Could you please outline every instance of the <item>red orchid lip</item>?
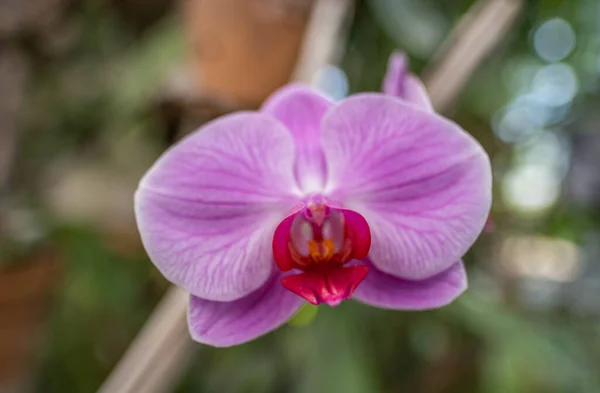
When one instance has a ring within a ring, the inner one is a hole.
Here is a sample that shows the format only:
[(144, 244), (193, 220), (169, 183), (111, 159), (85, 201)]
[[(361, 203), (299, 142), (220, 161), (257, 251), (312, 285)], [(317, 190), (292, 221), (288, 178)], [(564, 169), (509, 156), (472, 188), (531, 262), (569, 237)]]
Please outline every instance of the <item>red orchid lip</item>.
[(273, 253), (277, 264), (281, 271), (301, 270), (302, 273), (285, 276), (281, 281), (284, 287), (313, 304), (327, 303), (331, 306), (336, 306), (343, 300), (349, 299), (356, 288), (365, 278), (369, 270), (367, 266), (362, 265), (347, 267), (343, 266), (353, 259), (361, 260), (367, 257), (370, 248), (371, 238), (369, 226), (363, 216), (351, 210), (334, 208), (319, 200), (319, 203), (308, 203), (282, 221), (275, 231), (273, 239)]
[(344, 300), (348, 300), (354, 291), (358, 286), (366, 277), (369, 271), (367, 266), (361, 265), (346, 267), (331, 265), (326, 265), (313, 268), (302, 273), (288, 276), (283, 278), (281, 282), (284, 287), (314, 305), (325, 303), (333, 307), (338, 305)]

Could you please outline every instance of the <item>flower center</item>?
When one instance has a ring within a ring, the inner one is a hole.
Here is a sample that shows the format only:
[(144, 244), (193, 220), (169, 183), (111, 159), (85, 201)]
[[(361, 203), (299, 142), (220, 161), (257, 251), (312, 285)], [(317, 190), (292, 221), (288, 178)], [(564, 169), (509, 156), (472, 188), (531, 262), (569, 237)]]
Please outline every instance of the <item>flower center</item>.
[(364, 217), (354, 211), (332, 207), (321, 201), (309, 201), (298, 211), (284, 219), (275, 230), (273, 241), (273, 252), (276, 263), (282, 271), (301, 270), (301, 273), (287, 276), (282, 279), (282, 284), (288, 289), (315, 305), (325, 302), (330, 305), (334, 306), (349, 298), (368, 273), (368, 267), (361, 265), (343, 266), (352, 260), (363, 260), (370, 250), (371, 239), (369, 227)]

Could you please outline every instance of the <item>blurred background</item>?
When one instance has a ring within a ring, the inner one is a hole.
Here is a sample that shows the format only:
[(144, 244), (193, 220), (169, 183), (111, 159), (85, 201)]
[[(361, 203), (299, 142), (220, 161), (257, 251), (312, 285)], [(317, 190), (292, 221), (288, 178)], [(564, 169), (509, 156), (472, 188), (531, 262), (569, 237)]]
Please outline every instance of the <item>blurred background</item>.
[[(210, 119), (236, 109), (257, 107), (272, 90), (292, 79), (310, 82), (337, 100), (353, 92), (379, 90), (389, 54), (397, 48), (407, 52), (414, 72), (423, 74), (434, 100), (456, 81), (440, 109), (474, 135), (491, 155), (495, 178), (495, 202), (486, 230), (466, 258), (471, 285), (467, 293), (449, 307), (427, 312), (392, 312), (347, 302), (336, 308), (309, 308), (277, 332), (240, 347), (216, 350), (191, 343), (167, 392), (270, 393), (599, 393), (600, 383), (600, 3), (596, 0), (480, 0), (485, 7), (497, 2), (498, 8), (485, 20), (475, 0), (329, 0), (316, 11), (318, 0), (0, 0), (0, 392), (93, 392), (98, 389), (136, 336), (169, 286), (147, 258), (139, 240), (132, 213), (132, 195), (142, 174), (168, 145)], [(483, 54), (479, 44), (490, 34), (496, 37)], [(477, 57), (483, 60), (470, 69), (460, 62)], [(503, 8), (515, 11), (503, 22)], [(463, 42), (463, 51), (455, 55), (457, 42)], [(328, 15), (344, 16), (332, 23)], [(460, 41), (461, 33), (474, 38)]]

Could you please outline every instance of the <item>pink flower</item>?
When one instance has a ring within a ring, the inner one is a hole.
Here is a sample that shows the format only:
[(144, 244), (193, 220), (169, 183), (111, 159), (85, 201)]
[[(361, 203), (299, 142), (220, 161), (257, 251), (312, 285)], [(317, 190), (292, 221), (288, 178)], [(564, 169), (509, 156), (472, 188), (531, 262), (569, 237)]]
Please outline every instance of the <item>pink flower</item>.
[(141, 236), (150, 258), (167, 279), (191, 293), (188, 316), (190, 332), (195, 341), (215, 346), (229, 346), (249, 341), (282, 325), (306, 302), (333, 305), (350, 298), (381, 308), (416, 310), (435, 308), (448, 304), (468, 287), (461, 258), (475, 241), (486, 222), (491, 202), (491, 171), (488, 157), (479, 144), (456, 124), (435, 113), (420, 80), (406, 73), (406, 63), (401, 55), (393, 55), (384, 86), (384, 93), (356, 94), (336, 104), (308, 87), (289, 85), (274, 93), (259, 111), (234, 113), (209, 123), (168, 150), (143, 177), (135, 196), (135, 211)]

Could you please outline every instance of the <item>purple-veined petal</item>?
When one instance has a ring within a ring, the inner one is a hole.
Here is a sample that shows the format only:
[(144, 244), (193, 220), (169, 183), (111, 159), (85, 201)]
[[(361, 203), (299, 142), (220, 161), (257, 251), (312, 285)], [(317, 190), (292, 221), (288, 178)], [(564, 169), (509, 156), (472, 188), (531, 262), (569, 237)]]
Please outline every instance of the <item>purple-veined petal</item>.
[(274, 266), (271, 245), (274, 228), (293, 203), (293, 193), (298, 192), (293, 175), (293, 162), (294, 148), (292, 138), (281, 124), (267, 115), (255, 113), (242, 113), (227, 116), (212, 122), (185, 138), (166, 152), (143, 177), (135, 196), (135, 208), (136, 218), (143, 243), (152, 261), (169, 280), (197, 296), (210, 300), (227, 301), (240, 298), (258, 288), (268, 279)]
[(372, 242), (369, 256), (375, 266), (384, 272), (404, 279), (418, 280), (430, 277), (445, 270), (462, 257), (474, 242), (484, 226), (491, 204), (491, 169), (488, 157), (478, 143), (457, 125), (433, 113), (428, 113), (388, 96), (373, 93), (357, 95), (343, 101), (325, 116), (322, 132), (322, 140), (329, 172), (327, 188), (328, 195), (342, 202), (346, 208), (357, 211), (365, 217), (371, 230)]
[(467, 287), (467, 278), (463, 263), (458, 261), (446, 270), (426, 279), (418, 281), (405, 280), (382, 272), (371, 266), (368, 275), (355, 291), (353, 298), (367, 304), (381, 308), (411, 310), (421, 310), (441, 307), (450, 303), (465, 291)]
[(217, 347), (228, 347), (250, 341), (275, 329), (291, 318), (304, 303), (303, 299), (284, 288), (280, 282), (281, 274), (275, 273), (263, 286), (254, 292), (238, 300), (227, 302), (208, 301), (194, 296), (190, 297), (188, 316), (188, 324), (191, 335), (195, 341)]
[(305, 193), (321, 191), (325, 180), (326, 170), (320, 139), (321, 121), (325, 114), (334, 104), (327, 98), (315, 90), (305, 86), (293, 84), (282, 88), (275, 93), (263, 104), (261, 111), (272, 115), (284, 124), (291, 132), (296, 142), (296, 161), (295, 172), (300, 186)]
[(395, 52), (389, 57), (387, 72), (384, 79), (382, 87), (382, 91), (386, 94), (400, 98), (426, 111), (433, 112), (433, 108), (427, 92), (422, 82), (415, 76), (408, 71), (408, 60), (405, 54), (401, 52)]

